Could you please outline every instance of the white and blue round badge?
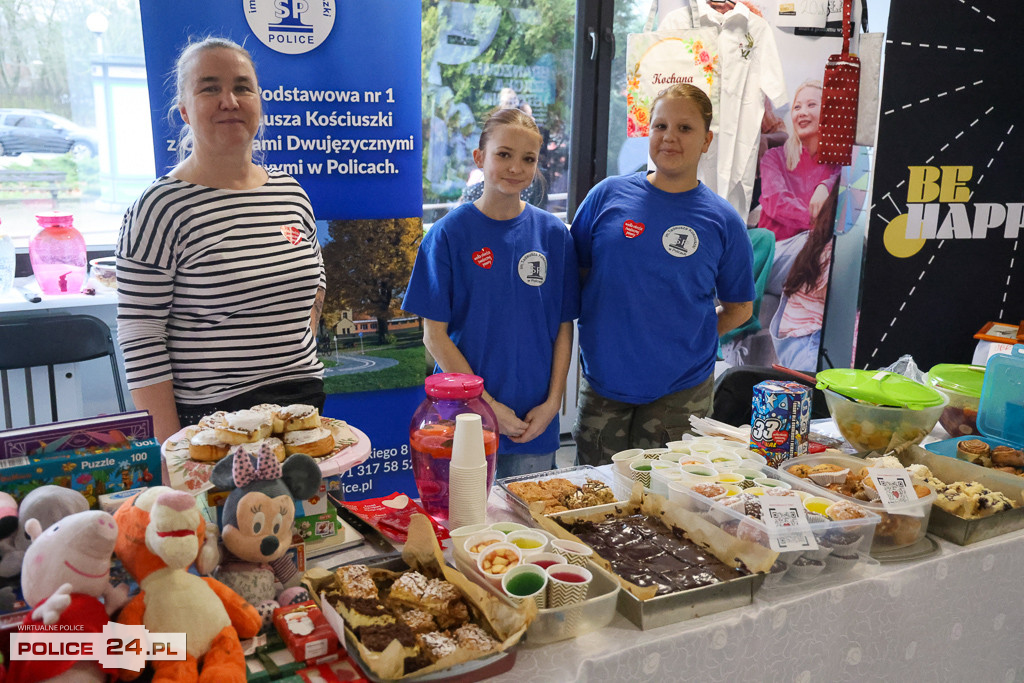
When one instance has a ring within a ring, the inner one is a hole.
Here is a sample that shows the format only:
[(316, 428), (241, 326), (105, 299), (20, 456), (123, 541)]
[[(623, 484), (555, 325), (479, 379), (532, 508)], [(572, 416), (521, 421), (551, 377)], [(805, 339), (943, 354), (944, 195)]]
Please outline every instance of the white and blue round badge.
[(313, 50), (325, 41), (333, 29), (336, 13), (335, 0), (243, 0), (243, 7), (247, 22), (254, 35), (269, 48), (283, 54), (302, 54)]
[(688, 226), (679, 225), (668, 228), (663, 234), (662, 241), (664, 249), (671, 255), (675, 257), (686, 257), (691, 255), (697, 251), (699, 244), (699, 239), (695, 230)]
[(548, 266), (546, 257), (541, 253), (537, 251), (530, 251), (523, 255), (519, 261), (518, 266), (518, 274), (522, 281), (528, 285), (537, 287), (542, 285), (546, 281)]

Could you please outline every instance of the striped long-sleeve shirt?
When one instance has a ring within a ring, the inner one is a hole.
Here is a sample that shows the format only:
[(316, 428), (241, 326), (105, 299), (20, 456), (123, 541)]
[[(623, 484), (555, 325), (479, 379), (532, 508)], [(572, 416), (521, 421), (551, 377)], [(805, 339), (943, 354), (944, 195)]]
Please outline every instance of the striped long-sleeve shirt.
[(310, 328), (310, 314), (318, 287), (325, 287), (325, 275), (310, 200), (296, 181), (286, 174), (271, 173), (267, 184), (251, 190), (215, 189), (164, 176), (153, 183), (125, 214), (117, 244), (118, 340), (124, 354), (129, 388), (136, 389), (172, 379), (176, 401), (198, 404), (214, 402), (269, 384), (320, 377), (324, 368), (316, 356), (315, 338)]

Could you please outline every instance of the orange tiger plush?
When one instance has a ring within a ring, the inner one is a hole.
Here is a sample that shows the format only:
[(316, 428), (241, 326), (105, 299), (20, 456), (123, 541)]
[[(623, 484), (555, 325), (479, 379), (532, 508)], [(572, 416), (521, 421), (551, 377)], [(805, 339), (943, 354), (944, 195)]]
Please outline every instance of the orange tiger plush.
[[(200, 556), (205, 539), (205, 523), (192, 495), (163, 486), (150, 488), (127, 500), (114, 515), (119, 530), (115, 553), (140, 586), (141, 592), (121, 611), (118, 621), (125, 624), (142, 624), (152, 633), (186, 633), (187, 657), (184, 661), (154, 661), (154, 682), (246, 682), (246, 668), (240, 640), (256, 636), (262, 621), (257, 611), (233, 591), (214, 579), (191, 574), (187, 570)], [(122, 671), (121, 678), (126, 681), (137, 677), (140, 672)]]

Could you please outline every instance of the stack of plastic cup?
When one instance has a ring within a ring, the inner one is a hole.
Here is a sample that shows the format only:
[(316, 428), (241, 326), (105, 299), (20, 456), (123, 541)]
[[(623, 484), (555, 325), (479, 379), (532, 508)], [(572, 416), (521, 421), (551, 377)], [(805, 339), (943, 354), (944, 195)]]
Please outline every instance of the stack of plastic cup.
[(487, 465), (485, 454), (481, 416), (474, 413), (464, 413), (456, 416), (456, 421), (449, 472), (449, 523), (452, 528), (475, 524), (480, 524), (486, 522), (487, 492)]

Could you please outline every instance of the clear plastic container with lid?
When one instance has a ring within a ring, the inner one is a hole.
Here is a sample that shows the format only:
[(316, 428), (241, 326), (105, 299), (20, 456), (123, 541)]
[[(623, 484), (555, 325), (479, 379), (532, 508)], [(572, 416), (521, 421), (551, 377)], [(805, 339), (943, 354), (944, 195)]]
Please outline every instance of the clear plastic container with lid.
[(73, 225), (73, 217), (69, 214), (58, 212), (49, 212), (35, 216), (41, 229), (30, 241), (29, 246), (30, 259), (35, 277), (43, 294), (78, 294), (86, 278), (87, 256), (85, 241), (81, 234)]
[(442, 373), (429, 376), (425, 382), (426, 398), (416, 410), (410, 424), (410, 447), (414, 476), (423, 507), (437, 520), (448, 519), (449, 490), (449, 477), (456, 416), (463, 413), (477, 413), (481, 418), (487, 467), (487, 486), (489, 491), (494, 482), (498, 441), (498, 423), (493, 411), (483, 399), (483, 379), (478, 376), (458, 373)]

